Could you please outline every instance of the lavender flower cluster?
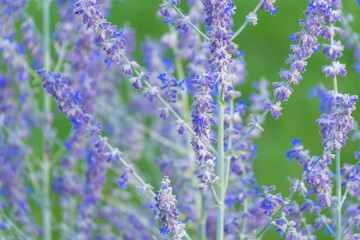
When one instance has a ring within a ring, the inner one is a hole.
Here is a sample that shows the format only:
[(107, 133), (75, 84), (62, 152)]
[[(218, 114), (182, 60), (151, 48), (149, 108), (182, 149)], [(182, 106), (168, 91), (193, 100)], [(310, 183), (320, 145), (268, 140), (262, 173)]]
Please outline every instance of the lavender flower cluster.
[[(346, 65), (338, 60), (346, 49), (353, 50), (354, 72), (360, 73), (360, 47), (358, 33), (351, 27), (354, 19), (340, 0), (308, 0), (304, 5), (304, 19), (299, 20), (301, 30), (291, 35), (290, 54), (285, 62), (290, 67), (279, 70), (282, 81), (273, 81), (273, 97), (268, 89), (270, 82), (264, 78), (252, 83), (253, 90), (245, 91), (246, 75), (245, 51), (240, 49), (236, 39), (248, 25), (261, 25), (260, 10), (275, 18), (280, 8), (275, 0), (259, 0), (238, 28), (234, 15), (243, 13), (240, 3), (230, 0), (162, 0), (157, 14), (167, 30), (158, 40), (148, 36), (141, 46), (142, 59), (137, 58), (136, 30), (126, 24), (120, 29), (108, 20), (113, 4), (111, 0), (37, 1), (42, 10), (42, 24), (32, 17), (28, 7), (32, 1), (24, 0), (14, 1), (0, 0), (0, 239), (73, 239), (77, 240), (100, 239), (181, 239), (250, 240), (265, 239), (272, 228), (278, 237), (289, 240), (320, 239), (324, 229), (327, 239), (360, 239), (360, 150), (346, 143), (360, 141), (359, 121), (354, 116), (358, 96), (339, 91), (345, 88), (338, 78), (347, 76)], [(285, 157), (298, 163), (303, 172), (300, 178), (289, 176), (290, 194), (276, 193), (276, 185), (260, 186), (255, 165), (262, 147), (256, 144), (264, 130), (267, 113), (278, 119), (293, 90), (293, 86), (308, 78), (304, 73), (313, 64), (309, 59), (319, 51), (330, 62), (321, 68), (325, 78), (331, 78), (329, 91), (322, 83), (310, 92), (311, 98), (319, 97), (321, 116), (317, 120), (322, 146), (320, 154), (312, 155), (300, 138), (294, 138)], [(343, 152), (352, 150), (354, 158), (343, 161)]]

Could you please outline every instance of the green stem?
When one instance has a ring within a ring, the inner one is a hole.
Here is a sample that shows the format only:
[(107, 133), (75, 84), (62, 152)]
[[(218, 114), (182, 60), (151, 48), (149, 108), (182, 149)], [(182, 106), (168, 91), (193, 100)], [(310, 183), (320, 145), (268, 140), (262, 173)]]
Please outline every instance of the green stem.
[[(11, 55), (12, 54), (13, 54), (15, 58), (19, 61), (25, 66), (27, 71), (32, 77), (37, 79), (38, 77), (38, 76), (33, 68), (29, 65), (27, 61), (15, 51), (12, 51), (14, 49), (7, 49), (7, 51), (11, 51)], [(0, 36), (0, 40), (3, 41), (8, 41), (10, 40), (6, 40)]]
[[(290, 204), (291, 200), (295, 194), (296, 191), (305, 180), (306, 174), (303, 174), (302, 178), (298, 183), (294, 189), (285, 200), (281, 207), (279, 209), (272, 217), (262, 229), (257, 235), (256, 234), (255, 240), (261, 237), (261, 236), (275, 219), (276, 219), (281, 212), (285, 206)], [(311, 171), (323, 157), (327, 149), (325, 149), (323, 153), (315, 162), (313, 166), (310, 170)]]
[[(46, 137), (47, 128), (50, 127), (50, 122), (48, 122), (49, 116), (51, 112), (51, 107), (50, 96), (43, 89), (43, 97), (44, 109), (45, 121), (48, 121), (44, 124), (43, 131), (43, 157), (42, 172), (43, 180), (42, 203), (42, 223), (44, 234), (43, 236), (45, 240), (52, 240), (51, 210), (50, 195), (50, 165), (48, 153), (48, 143)], [(50, 0), (42, 0), (43, 5), (42, 7), (43, 39), (44, 66), (48, 71), (50, 68), (50, 5)]]
[(336, 151), (336, 189), (337, 199), (336, 218), (336, 240), (340, 240), (341, 232), (341, 212), (342, 206), (341, 201), (342, 197), (341, 188), (341, 172), (340, 155), (340, 151)]
[(348, 192), (348, 188), (347, 187), (341, 199), (341, 207), (343, 205), (347, 197)]
[[(330, 226), (326, 220), (327, 219), (324, 219), (322, 220), (325, 225), (326, 226), (328, 230), (332, 235), (333, 236), (335, 237), (335, 234)], [(320, 214), (319, 212), (317, 215), (322, 218), (325, 218), (325, 216)]]
[(203, 194), (201, 197), (201, 212), (199, 221), (200, 223), (199, 235), (199, 239), (202, 240), (206, 240), (206, 220), (207, 218), (205, 208), (205, 197)]
[(1, 207), (0, 209), (0, 213), (1, 215), (7, 222), (15, 231), (18, 236), (20, 236), (25, 239), (29, 239), (16, 225), (15, 223), (2, 212)]
[(225, 191), (224, 166), (225, 168), (224, 159), (224, 103), (223, 101), (224, 97), (222, 89), (221, 89), (218, 102), (218, 127), (217, 142), (218, 140), (217, 147), (217, 174), (220, 179), (220, 183), (221, 187), (219, 190), (220, 201), (220, 205), (217, 212), (217, 240), (223, 240), (224, 238), (224, 205)]
[[(336, 235), (335, 240), (340, 240), (341, 234), (341, 218), (342, 202), (341, 175), (341, 165), (340, 154), (340, 150), (336, 152), (336, 194), (337, 198), (336, 217)], [(339, 93), (338, 92), (338, 87), (336, 74), (333, 80), (333, 85), (335, 94)], [(335, 45), (334, 44), (334, 37), (332, 34), (331, 39), (331, 46)], [(333, 24), (329, 27), (333, 28)]]
[[(157, 95), (157, 97), (163, 104), (174, 116), (177, 120), (183, 120), (169, 104), (159, 95)], [(184, 126), (193, 136), (196, 136), (195, 132), (192, 129), (185, 121)], [(123, 52), (119, 52), (119, 53), (124, 60), (131, 66), (132, 66), (130, 61), (129, 60)], [(152, 88), (151, 84), (147, 81), (144, 79), (142, 79), (143, 83), (149, 88)], [(138, 77), (142, 77), (141, 73), (136, 69), (134, 67), (133, 69), (135, 73)], [(216, 150), (210, 146), (209, 145), (209, 149), (212, 153), (216, 153)]]
[[(232, 146), (232, 139), (233, 121), (234, 101), (234, 100), (235, 99), (231, 98), (230, 103), (230, 119), (229, 124), (228, 141), (228, 148), (231, 148)], [(224, 192), (226, 195), (228, 185), (230, 170), (230, 164), (231, 158), (229, 155), (226, 159), (225, 174), (225, 178), (224, 183), (225, 183), (224, 188)]]
[[(304, 173), (302, 177), (302, 178), (298, 183), (294, 189), (285, 200), (284, 202), (279, 209), (272, 217), (262, 229), (257, 235), (256, 234), (255, 240), (261, 237), (261, 235), (265, 232), (272, 222), (273, 221), (276, 219), (286, 205), (289, 205), (291, 202), (291, 200), (295, 194), (296, 191), (305, 180), (306, 175)], [(315, 162), (313, 166), (310, 170), (310, 171), (316, 166), (319, 161), (324, 155), (324, 154), (327, 150), (326, 148), (323, 153)]]
[(219, 207), (221, 204), (221, 203), (219, 199), (218, 194), (217, 194), (213, 184), (210, 184), (210, 189), (212, 193), (215, 200), (215, 201), (218, 205)]
[(65, 43), (64, 41), (61, 47), (59, 55), (58, 60), (55, 66), (54, 72), (59, 72), (61, 68), (64, 61), (67, 45), (66, 41)]
[[(238, 142), (236, 143), (230, 148), (226, 151), (225, 155), (227, 155), (232, 154), (233, 150), (235, 150), (237, 146), (239, 146), (252, 132), (254, 130), (257, 128), (257, 124), (261, 124), (260, 123), (265, 117), (269, 111), (270, 110), (265, 110), (259, 118), (257, 122), (251, 127), (249, 129), (244, 136), (240, 138)], [(273, 101), (274, 103), (274, 100)]]
[[(231, 39), (232, 42), (244, 29), (249, 23), (249, 19), (246, 19), (246, 20), (237, 31), (236, 31)], [(255, 14), (258, 10), (262, 4), (264, 0), (260, 0), (256, 7), (255, 8), (255, 9), (251, 12)]]
[[(245, 238), (246, 231), (247, 227), (247, 217), (244, 217), (244, 218), (242, 226), (242, 231), (241, 235), (242, 237), (241, 239)], [(243, 206), (244, 208), (244, 212), (245, 214), (248, 210), (248, 200), (249, 199), (245, 198)], [(245, 167), (243, 164), (242, 167), (243, 179), (246, 179), (246, 172)]]
[[(272, 222), (272, 221), (276, 219), (286, 205), (285, 202), (279, 209), (272, 217), (263, 228), (260, 232), (256, 235), (255, 240), (261, 237), (261, 235), (265, 232)], [(291, 197), (289, 196), (288, 198), (290, 201), (295, 192), (292, 192), (293, 195)]]
[(355, 227), (359, 220), (356, 220), (356, 221), (352, 223), (346, 231), (341, 235), (340, 239), (342, 239)]
[(127, 114), (120, 112), (121, 118), (125, 119), (131, 125), (139, 130), (143, 131), (149, 135), (150, 137), (168, 147), (183, 155), (188, 155), (189, 151), (184, 148), (180, 146), (175, 142), (173, 142), (154, 131), (150, 128), (143, 124), (139, 122), (135, 119), (131, 117)]
[(181, 10), (174, 5), (169, 2), (168, 2), (171, 7), (179, 14), (181, 18), (187, 22), (191, 28), (192, 28), (201, 36), (206, 40), (208, 41), (210, 40), (208, 36), (204, 33), (190, 21), (189, 17), (187, 17), (183, 14)]

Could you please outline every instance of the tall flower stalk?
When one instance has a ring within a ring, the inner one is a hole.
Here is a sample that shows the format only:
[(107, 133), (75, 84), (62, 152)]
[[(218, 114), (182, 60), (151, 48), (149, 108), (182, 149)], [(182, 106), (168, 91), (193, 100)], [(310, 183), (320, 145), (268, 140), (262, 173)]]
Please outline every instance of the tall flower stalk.
[[(44, 118), (45, 123), (43, 125), (43, 152), (42, 175), (42, 181), (43, 179), (42, 188), (42, 222), (44, 233), (44, 239), (48, 240), (52, 240), (52, 221), (51, 204), (50, 197), (51, 165), (49, 155), (50, 151), (49, 146), (49, 142), (46, 135), (50, 127), (51, 121), (51, 107), (50, 96), (43, 90), (43, 96)], [(50, 39), (50, 0), (42, 0), (42, 6), (43, 10), (42, 13), (43, 35), (42, 41), (43, 47), (43, 59), (44, 65), (46, 69), (50, 69), (51, 64)]]

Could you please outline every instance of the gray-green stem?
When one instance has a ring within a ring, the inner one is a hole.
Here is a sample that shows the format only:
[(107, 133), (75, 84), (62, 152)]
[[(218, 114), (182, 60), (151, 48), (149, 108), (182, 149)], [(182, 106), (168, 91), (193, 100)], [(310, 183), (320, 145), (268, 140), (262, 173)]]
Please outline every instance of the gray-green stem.
[[(50, 127), (50, 121), (51, 107), (50, 96), (43, 89), (43, 99), (45, 122), (43, 129), (43, 154), (42, 175), (43, 179), (42, 194), (42, 201), (41, 205), (42, 211), (42, 216), (43, 236), (44, 240), (51, 240), (52, 238), (51, 210), (50, 193), (50, 165), (48, 153), (48, 143), (46, 139), (47, 128)], [(42, 0), (42, 16), (43, 32), (42, 39), (44, 58), (44, 66), (46, 69), (50, 69), (50, 10), (50, 0)]]
[[(225, 155), (230, 155), (236, 148), (238, 146), (245, 140), (246, 140), (248, 136), (252, 133), (252, 131), (256, 129), (258, 124), (262, 123), (261, 122), (265, 117), (268, 114), (269, 110), (265, 110), (259, 118), (257, 122), (251, 126), (244, 136), (240, 138), (238, 142), (236, 143), (230, 148), (226, 151)], [(274, 103), (274, 100), (273, 101)]]
[(220, 179), (220, 184), (221, 188), (219, 188), (218, 194), (220, 198), (220, 205), (217, 211), (217, 240), (224, 240), (224, 210), (225, 210), (224, 206), (225, 192), (224, 194), (225, 188), (225, 177), (224, 170), (225, 166), (224, 159), (224, 107), (224, 98), (223, 91), (221, 88), (218, 101), (218, 119), (217, 142), (218, 140), (217, 147), (217, 174)]
[[(341, 219), (342, 202), (341, 175), (341, 167), (340, 150), (336, 152), (336, 177), (335, 175), (336, 181), (336, 194), (337, 198), (336, 215), (336, 235), (335, 240), (340, 240), (341, 234), (341, 224), (342, 226)], [(336, 75), (333, 79), (333, 86), (335, 94), (338, 94), (338, 89), (337, 78)], [(334, 37), (332, 34), (331, 39), (331, 46), (335, 45), (334, 44)], [(333, 28), (333, 24), (329, 27)]]
[[(261, 236), (267, 229), (271, 224), (278, 216), (281, 212), (285, 206), (291, 203), (291, 200), (295, 194), (295, 193), (300, 186), (305, 180), (306, 174), (303, 174), (302, 178), (298, 183), (294, 189), (285, 200), (281, 207), (279, 209), (271, 218), (267, 223), (260, 231), (257, 235), (256, 234), (255, 240), (260, 238)], [(328, 149), (325, 149), (322, 155), (315, 161), (314, 166), (309, 170), (311, 171), (317, 164), (324, 155), (327, 150)]]
[(342, 226), (341, 219), (342, 199), (341, 178), (341, 170), (340, 155), (340, 151), (336, 151), (336, 193), (337, 197), (336, 216), (336, 240), (340, 240), (341, 234), (341, 224)]
[(15, 230), (16, 234), (24, 239), (30, 239), (25, 235), (26, 234), (22, 232), (21, 229), (19, 229), (13, 221), (2, 212), (1, 207), (0, 210), (0, 214), (14, 230)]
[[(232, 42), (244, 29), (249, 23), (249, 19), (247, 18), (246, 20), (237, 31), (236, 31), (231, 39)], [(260, 0), (256, 7), (255, 8), (255, 9), (251, 12), (255, 14), (258, 10), (262, 4), (264, 0)]]
[[(163, 104), (173, 115), (177, 120), (183, 120), (169, 104), (158, 94), (157, 97)], [(192, 129), (185, 121), (184, 126), (187, 130), (189, 132), (194, 136), (196, 136), (195, 132)], [(119, 53), (124, 60), (130, 65), (132, 66), (130, 61), (129, 60), (123, 52), (119, 52)], [(152, 87), (150, 83), (144, 79), (142, 79), (142, 80), (146, 87), (152, 89)], [(137, 69), (133, 68), (134, 71), (137, 76), (141, 78), (142, 76), (140, 72)], [(212, 153), (216, 153), (216, 150), (210, 146), (209, 145), (209, 149)]]
[[(234, 100), (232, 97), (230, 100), (230, 115), (228, 135), (228, 148), (231, 148), (232, 146), (232, 139), (233, 121), (233, 116), (234, 104)], [(229, 155), (226, 159), (225, 174), (225, 185), (224, 189), (225, 195), (227, 190), (228, 185), (230, 170), (230, 164), (231, 158)]]

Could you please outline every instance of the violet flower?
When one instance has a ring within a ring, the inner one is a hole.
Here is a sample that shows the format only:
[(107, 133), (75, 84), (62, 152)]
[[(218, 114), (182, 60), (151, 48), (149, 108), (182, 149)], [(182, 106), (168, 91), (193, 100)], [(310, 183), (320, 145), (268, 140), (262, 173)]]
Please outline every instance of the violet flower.
[(168, 236), (169, 234), (173, 234), (173, 239), (181, 239), (185, 234), (184, 227), (185, 229), (185, 224), (179, 221), (178, 218), (179, 213), (177, 212), (176, 205), (177, 201), (176, 196), (172, 195), (172, 189), (170, 186), (170, 181), (166, 175), (162, 181), (162, 186), (160, 190), (156, 192), (155, 199), (157, 203), (155, 206), (151, 206), (154, 212), (160, 219), (163, 225), (160, 229), (160, 231), (164, 236)]

